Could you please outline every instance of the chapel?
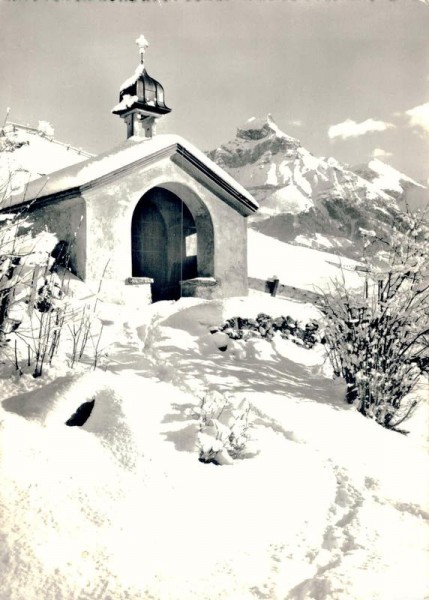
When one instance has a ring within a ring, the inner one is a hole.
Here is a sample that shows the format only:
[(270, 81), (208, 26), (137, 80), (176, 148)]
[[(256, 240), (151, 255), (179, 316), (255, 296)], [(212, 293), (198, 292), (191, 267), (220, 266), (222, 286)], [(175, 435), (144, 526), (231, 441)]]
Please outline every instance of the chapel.
[(103, 299), (120, 303), (134, 302), (147, 303), (162, 300), (175, 300), (181, 297), (220, 298), (247, 294), (247, 217), (257, 210), (258, 205), (251, 195), (229, 175), (189, 142), (178, 135), (156, 135), (156, 122), (172, 110), (167, 106), (163, 86), (147, 72), (145, 58), (148, 43), (143, 35), (136, 40), (140, 54), (140, 62), (135, 71), (120, 87), (119, 102), (111, 111), (123, 120), (126, 127), (126, 138), (121, 144), (109, 151), (30, 182), (25, 191), (10, 197), (7, 210), (28, 210), (35, 232), (46, 228), (57, 235), (68, 261), (68, 266), (76, 275), (89, 284), (97, 288), (102, 280)]

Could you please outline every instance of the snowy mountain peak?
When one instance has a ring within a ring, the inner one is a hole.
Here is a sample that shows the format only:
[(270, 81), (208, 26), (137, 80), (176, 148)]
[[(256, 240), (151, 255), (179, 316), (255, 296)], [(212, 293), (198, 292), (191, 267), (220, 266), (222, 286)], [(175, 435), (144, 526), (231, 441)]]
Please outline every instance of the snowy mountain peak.
[(380, 160), (380, 159), (375, 158), (370, 161), (368, 165), (370, 169), (371, 169), (380, 175), (389, 175), (393, 177), (399, 178), (400, 180), (409, 182), (419, 187), (424, 187), (416, 181)]
[(245, 140), (260, 140), (274, 134), (277, 137), (289, 140), (293, 142), (298, 142), (295, 139), (285, 134), (278, 126), (269, 112), (265, 118), (258, 118), (252, 117), (245, 122), (245, 124), (237, 129), (237, 138)]
[(280, 130), (270, 114), (263, 118), (257, 118), (253, 117), (245, 122), (242, 126), (237, 129), (237, 133), (235, 139), (208, 153), (209, 157), (225, 169), (232, 168), (240, 168), (249, 164), (252, 165), (259, 160), (267, 161), (272, 155), (285, 154), (290, 157), (296, 155), (298, 149), (301, 145), (299, 140), (289, 136)]
[[(332, 248), (351, 256), (359, 255), (366, 231), (376, 231), (380, 234), (389, 235), (390, 227), (400, 216), (400, 208), (396, 201), (403, 197), (404, 186), (415, 186), (415, 182), (378, 160), (374, 160), (361, 171), (351, 170), (334, 158), (321, 158), (315, 156), (301, 145), (300, 141), (281, 131), (271, 115), (261, 118), (252, 117), (239, 127), (235, 138), (209, 153), (210, 157), (228, 172), (256, 197), (261, 208), (250, 220), (251, 226), (259, 231), (285, 242), (293, 242), (317, 248)], [(397, 188), (399, 180), (402, 187)], [(389, 185), (383, 185), (389, 179)]]
[(396, 169), (388, 165), (379, 159), (373, 158), (366, 164), (355, 166), (352, 170), (359, 175), (372, 183), (376, 188), (393, 196), (398, 199), (403, 197), (406, 191), (419, 189), (424, 190), (425, 186), (422, 185)]

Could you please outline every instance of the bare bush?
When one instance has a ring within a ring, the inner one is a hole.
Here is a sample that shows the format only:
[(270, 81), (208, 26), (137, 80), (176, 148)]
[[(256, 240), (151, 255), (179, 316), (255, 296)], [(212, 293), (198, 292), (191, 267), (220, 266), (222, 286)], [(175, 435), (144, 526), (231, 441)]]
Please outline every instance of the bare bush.
[(335, 372), (343, 377), (347, 384), (347, 401), (354, 404), (363, 415), (374, 419), (383, 426), (390, 429), (397, 429), (412, 413), (418, 401), (411, 395), (429, 359), (429, 228), (425, 217), (406, 215), (406, 228), (394, 231), (392, 238), (387, 241), (372, 234), (367, 243), (368, 278), (365, 285), (358, 291), (349, 291), (343, 283), (339, 283), (331, 293), (324, 295), (322, 309), (326, 319), (325, 333), (329, 356)]

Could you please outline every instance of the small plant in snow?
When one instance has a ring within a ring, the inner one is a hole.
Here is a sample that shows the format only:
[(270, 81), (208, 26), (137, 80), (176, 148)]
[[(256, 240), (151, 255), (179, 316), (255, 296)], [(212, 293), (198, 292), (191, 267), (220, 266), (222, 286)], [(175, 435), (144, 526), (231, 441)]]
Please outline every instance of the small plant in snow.
[(233, 460), (242, 457), (249, 440), (249, 423), (250, 407), (249, 402), (245, 399), (238, 403), (221, 393), (215, 391), (207, 393), (202, 399), (200, 406), (193, 409), (192, 414), (199, 422), (199, 430), (197, 444), (199, 451), (199, 461), (206, 463), (212, 463), (220, 465), (231, 464)]

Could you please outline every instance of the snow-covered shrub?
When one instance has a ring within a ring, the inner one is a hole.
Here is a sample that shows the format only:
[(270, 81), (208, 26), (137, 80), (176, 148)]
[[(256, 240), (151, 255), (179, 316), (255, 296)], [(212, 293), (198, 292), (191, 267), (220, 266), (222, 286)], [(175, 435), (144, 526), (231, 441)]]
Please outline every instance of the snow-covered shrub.
[(46, 283), (50, 269), (53, 263), (50, 254), (57, 241), (54, 235), (47, 232), (42, 232), (34, 237), (31, 233), (31, 224), (27, 218), (19, 214), (2, 214), (0, 218), (0, 334), (3, 338), (10, 328), (10, 320), (14, 323), (21, 323), (27, 305), (33, 305), (37, 297), (43, 305), (44, 287)]
[[(240, 339), (247, 340), (253, 337), (259, 337), (271, 341), (277, 331), (281, 336), (307, 348), (312, 348), (319, 340), (318, 332), (319, 328), (319, 324), (315, 321), (311, 321), (303, 327), (295, 320), (289, 316), (282, 316), (274, 318), (264, 313), (259, 313), (256, 319), (236, 317), (227, 320), (227, 321), (218, 329), (232, 339)], [(218, 330), (213, 328), (212, 333), (215, 334)]]
[[(71, 339), (71, 367), (77, 360), (81, 360), (89, 342), (92, 344), (93, 364), (97, 365), (101, 332), (94, 324), (96, 320), (95, 310), (96, 304), (81, 306), (67, 297), (68, 279), (69, 272), (65, 269), (57, 269), (57, 259), (52, 256), (58, 242), (56, 236), (47, 232), (41, 232), (33, 236), (31, 224), (27, 216), (19, 214), (0, 215), (0, 342), (3, 358), (14, 360), (17, 371), (22, 373), (21, 364), (24, 359), (27, 368), (33, 367), (33, 376), (38, 377), (42, 374), (44, 365), (50, 364), (58, 349), (64, 325), (67, 325), (67, 333)], [(10, 350), (11, 343), (15, 346), (13, 354)]]
[(410, 416), (417, 402), (411, 394), (428, 360), (429, 351), (429, 227), (423, 217), (407, 215), (407, 228), (400, 231), (395, 229), (391, 241), (372, 236), (367, 245), (368, 250), (374, 250), (368, 260), (368, 280), (360, 291), (348, 291), (344, 284), (338, 284), (331, 294), (324, 296), (322, 310), (326, 319), (325, 336), (329, 356), (336, 374), (342, 376), (347, 384), (347, 401), (355, 405), (362, 414), (375, 420), (386, 428), (395, 429)]
[(25, 235), (19, 236), (14, 240), (13, 269), (3, 278), (2, 299), (2, 319), (0, 325), (5, 343), (10, 341), (10, 333), (15, 339), (15, 366), (20, 372), (18, 347), (25, 348), (25, 359), (28, 367), (34, 365), (34, 377), (42, 375), (43, 366), (46, 362), (50, 363), (57, 350), (65, 317), (64, 295), (61, 280), (53, 269), (54, 263), (50, 253), (56, 242), (55, 236), (48, 234), (41, 234), (33, 239), (28, 231)]
[(219, 392), (213, 391), (208, 393), (202, 398), (200, 406), (193, 409), (192, 416), (198, 419), (199, 425), (197, 444), (199, 451), (199, 461), (206, 463), (212, 463), (220, 465), (231, 464), (233, 460), (242, 457), (249, 439), (249, 424), (250, 405), (246, 398), (239, 403)]
[[(12, 359), (18, 372), (22, 372), (21, 365), (24, 356), (27, 368), (34, 367), (33, 375), (37, 377), (42, 374), (44, 364), (50, 363), (57, 350), (64, 325), (68, 324), (68, 333), (72, 333), (71, 367), (81, 358), (90, 340), (93, 346), (94, 366), (97, 365), (101, 332), (94, 328), (96, 300), (91, 308), (79, 306), (67, 299), (68, 249), (66, 242), (58, 240), (55, 235), (46, 231), (34, 232), (29, 213), (24, 209), (14, 212), (0, 212), (0, 351), (6, 360)], [(13, 152), (23, 144), (10, 127), (4, 127), (0, 132), (0, 209), (8, 206), (8, 199), (13, 191), (23, 190), (32, 176), (29, 172), (19, 167), (19, 163), (13, 160)], [(39, 122), (39, 134), (49, 137), (53, 135), (53, 128), (47, 122)], [(14, 345), (14, 352), (9, 350)]]

